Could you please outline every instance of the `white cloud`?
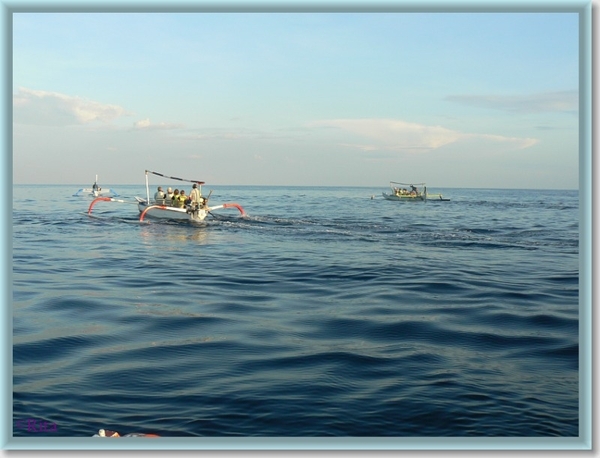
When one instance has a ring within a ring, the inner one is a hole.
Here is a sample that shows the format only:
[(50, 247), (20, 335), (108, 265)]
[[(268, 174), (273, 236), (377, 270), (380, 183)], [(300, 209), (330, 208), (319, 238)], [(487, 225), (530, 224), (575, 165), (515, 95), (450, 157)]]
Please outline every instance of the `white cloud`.
[(472, 138), (477, 139), (488, 140), (492, 142), (499, 143), (507, 144), (514, 149), (525, 149), (538, 143), (539, 143), (539, 139), (533, 138), (507, 137), (495, 135), (483, 134), (470, 134), (465, 136), (465, 138)]
[(560, 112), (577, 114), (578, 110), (578, 91), (559, 91), (517, 96), (479, 95), (456, 95), (446, 97), (446, 100), (459, 103), (465, 105), (511, 112), (526, 113)]
[(507, 137), (497, 135), (464, 133), (439, 126), (431, 126), (390, 119), (335, 119), (333, 120), (324, 120), (311, 123), (310, 127), (336, 128), (354, 135), (371, 139), (371, 143), (341, 143), (342, 145), (358, 149), (367, 152), (384, 150), (402, 152), (424, 152), (436, 149), (454, 143), (476, 139), (496, 143), (503, 143), (515, 149), (524, 149), (538, 142), (537, 139), (529, 138)]
[(138, 121), (134, 123), (134, 129), (139, 130), (168, 130), (179, 129), (183, 127), (183, 124), (167, 123), (163, 122), (157, 123), (151, 123), (150, 119), (146, 117), (146, 119)]
[(27, 89), (20, 87), (18, 92), (13, 95), (13, 118), (15, 123), (39, 125), (61, 126), (86, 124), (97, 121), (107, 123), (120, 117), (130, 115), (125, 109), (119, 106), (107, 104), (54, 92)]
[(260, 134), (243, 129), (238, 131), (215, 130), (209, 131), (206, 133), (190, 133), (185, 136), (188, 140), (200, 140), (204, 141), (213, 140), (244, 140), (258, 138)]

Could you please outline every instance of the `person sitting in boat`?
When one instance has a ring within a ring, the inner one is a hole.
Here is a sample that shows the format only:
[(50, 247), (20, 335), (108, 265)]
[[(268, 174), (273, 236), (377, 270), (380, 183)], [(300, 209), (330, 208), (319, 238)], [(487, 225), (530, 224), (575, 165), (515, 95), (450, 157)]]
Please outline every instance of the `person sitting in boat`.
[(185, 205), (188, 198), (185, 194), (185, 192), (183, 189), (179, 191), (179, 195), (176, 202), (176, 205), (173, 205), (179, 208), (184, 208)]
[(165, 200), (166, 196), (161, 186), (158, 186), (157, 191), (154, 196), (155, 203), (159, 205), (165, 205)]
[(92, 187), (92, 190), (95, 192), (99, 190), (99, 188), (96, 182), (95, 181)]
[(173, 207), (177, 207), (178, 202), (179, 198), (179, 190), (177, 189), (175, 189), (171, 198), (171, 204)]
[(171, 204), (173, 196), (173, 191), (171, 187), (170, 186), (167, 190), (167, 197), (166, 195), (167, 204)]

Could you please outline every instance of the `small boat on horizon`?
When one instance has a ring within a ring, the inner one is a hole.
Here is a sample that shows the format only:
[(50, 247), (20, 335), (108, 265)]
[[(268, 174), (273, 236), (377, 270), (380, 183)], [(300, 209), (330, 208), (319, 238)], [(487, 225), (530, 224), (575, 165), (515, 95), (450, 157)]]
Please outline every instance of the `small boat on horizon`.
[(425, 183), (421, 183), (411, 184), (391, 181), (390, 183), (391, 193), (381, 193), (386, 200), (401, 201), (427, 201), (427, 189)]
[(120, 195), (112, 189), (105, 189), (101, 188), (98, 184), (98, 176), (97, 174), (95, 180), (91, 188), (82, 188), (77, 191), (73, 196), (82, 196), (86, 195), (90, 196), (97, 197), (104, 195), (116, 197)]
[(428, 200), (437, 201), (449, 201), (450, 199), (445, 198), (440, 194), (428, 194), (426, 183), (419, 183), (413, 184), (390, 181), (391, 193), (381, 193), (386, 200), (397, 201), (401, 201), (424, 202)]

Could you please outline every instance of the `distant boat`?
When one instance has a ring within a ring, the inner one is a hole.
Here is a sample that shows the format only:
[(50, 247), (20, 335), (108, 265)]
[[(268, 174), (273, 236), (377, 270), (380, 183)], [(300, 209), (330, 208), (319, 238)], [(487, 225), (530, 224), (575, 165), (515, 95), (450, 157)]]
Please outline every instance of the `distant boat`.
[(386, 200), (396, 201), (415, 202), (423, 202), (428, 200), (437, 201), (449, 201), (450, 199), (445, 198), (440, 194), (428, 194), (427, 190), (426, 183), (420, 183), (412, 184), (391, 181), (390, 183), (391, 193), (381, 193)]
[(390, 182), (391, 193), (381, 193), (386, 200), (399, 201), (427, 201), (427, 189), (425, 183), (410, 184), (397, 182)]
[(77, 191), (73, 196), (91, 196), (95, 197), (104, 196), (111, 196), (115, 197), (119, 195), (112, 189), (105, 189), (101, 188), (98, 184), (98, 175), (96, 175), (96, 178), (91, 188), (82, 188)]
[[(200, 202), (196, 203), (187, 203), (182, 207), (177, 207), (173, 206), (170, 198), (163, 195), (160, 199), (151, 199), (148, 178), (148, 174), (156, 175), (168, 179), (193, 183), (196, 185), (201, 194), (201, 186), (205, 182), (196, 180), (191, 180), (168, 176), (155, 172), (145, 170), (146, 198), (135, 197), (135, 203), (137, 204), (140, 215), (139, 220), (143, 221), (146, 216), (153, 218), (172, 220), (186, 220), (196, 222), (203, 221), (211, 211), (218, 209), (233, 208), (237, 208), (243, 218), (247, 215), (244, 210), (238, 203), (226, 203), (211, 207), (208, 206), (208, 201), (212, 192), (206, 197), (200, 197)], [(100, 196), (93, 200), (88, 209), (88, 214), (91, 214), (92, 209), (97, 202), (102, 201), (109, 201), (125, 203), (130, 202)]]

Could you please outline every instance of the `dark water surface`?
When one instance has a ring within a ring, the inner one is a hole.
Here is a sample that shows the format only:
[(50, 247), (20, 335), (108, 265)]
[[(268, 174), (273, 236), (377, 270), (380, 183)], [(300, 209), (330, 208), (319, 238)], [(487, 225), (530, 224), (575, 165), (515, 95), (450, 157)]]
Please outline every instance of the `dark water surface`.
[[(100, 202), (88, 217), (89, 197), (72, 197), (78, 186), (52, 186), (33, 202), (29, 187), (14, 186), (13, 223), (13, 436), (32, 436), (26, 425), (34, 419), (37, 436), (91, 436), (103, 427), (124, 433), (142, 431), (168, 436), (464, 436), (570, 437), (579, 435), (578, 336), (579, 222), (578, 191), (540, 191), (439, 189), (451, 202), (403, 203), (383, 201), (380, 188), (215, 187), (210, 203), (239, 202), (250, 216), (243, 220), (235, 209), (222, 210), (202, 224), (139, 221), (135, 205)], [(143, 186), (114, 186), (125, 201), (145, 193)]]

